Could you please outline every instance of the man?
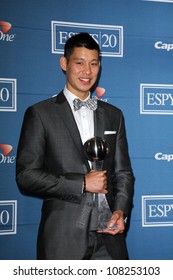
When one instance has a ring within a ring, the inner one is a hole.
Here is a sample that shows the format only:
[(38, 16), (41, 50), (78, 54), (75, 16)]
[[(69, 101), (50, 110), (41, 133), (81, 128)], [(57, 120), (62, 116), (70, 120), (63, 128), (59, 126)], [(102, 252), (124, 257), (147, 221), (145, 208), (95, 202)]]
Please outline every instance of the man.
[[(128, 259), (124, 233), (125, 225), (124, 219), (128, 217), (132, 204), (133, 189), (134, 179), (129, 158), (123, 115), (119, 109), (107, 103), (98, 100), (94, 111), (83, 105), (78, 111), (73, 105), (73, 100), (77, 98), (86, 102), (91, 96), (91, 90), (97, 81), (100, 68), (100, 49), (95, 40), (87, 33), (79, 33), (66, 41), (64, 56), (59, 59), (62, 70), (66, 73), (66, 85), (64, 91), (55, 97), (38, 103), (26, 110), (17, 153), (17, 182), (20, 190), (24, 194), (43, 198), (42, 216), (39, 229), (37, 247), (38, 259), (59, 259), (63, 260), (78, 259)], [(83, 143), (95, 135), (104, 138), (109, 145), (110, 153), (104, 162), (103, 171), (92, 170), (84, 152)], [(108, 223), (108, 228), (103, 231), (97, 231), (97, 221), (98, 211), (97, 207), (98, 193), (105, 194), (113, 214), (111, 219)], [(117, 224), (117, 229), (111, 228)]]

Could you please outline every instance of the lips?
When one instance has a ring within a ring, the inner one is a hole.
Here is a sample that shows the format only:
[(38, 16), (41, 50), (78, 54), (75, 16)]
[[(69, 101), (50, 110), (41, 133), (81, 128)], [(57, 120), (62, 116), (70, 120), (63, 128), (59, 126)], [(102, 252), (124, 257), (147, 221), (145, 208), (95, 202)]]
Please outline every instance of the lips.
[(92, 79), (86, 78), (79, 78), (80, 82), (85, 85), (86, 85), (90, 84), (91, 80)]

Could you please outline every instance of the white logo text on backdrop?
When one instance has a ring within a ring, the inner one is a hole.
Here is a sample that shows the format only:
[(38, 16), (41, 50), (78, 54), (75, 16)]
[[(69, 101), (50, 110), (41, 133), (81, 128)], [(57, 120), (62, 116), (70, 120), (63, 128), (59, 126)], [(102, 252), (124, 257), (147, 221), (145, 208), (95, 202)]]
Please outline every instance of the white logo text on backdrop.
[(64, 45), (67, 39), (74, 35), (75, 34), (81, 32), (87, 32), (96, 40), (100, 47), (102, 56), (117, 57), (123, 57), (123, 27), (121, 26), (107, 25), (91, 24), (77, 23), (70, 22), (52, 21), (51, 23), (52, 39), (52, 53), (57, 54), (63, 54), (64, 50)]

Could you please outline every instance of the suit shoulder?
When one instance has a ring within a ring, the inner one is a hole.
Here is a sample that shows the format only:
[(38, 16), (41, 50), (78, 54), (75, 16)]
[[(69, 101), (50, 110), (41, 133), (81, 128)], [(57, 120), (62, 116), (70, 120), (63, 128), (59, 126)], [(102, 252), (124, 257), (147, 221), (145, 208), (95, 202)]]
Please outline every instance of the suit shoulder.
[(40, 111), (43, 111), (47, 112), (51, 111), (54, 106), (55, 102), (56, 104), (57, 96), (60, 94), (56, 94), (58, 95), (55, 95), (51, 97), (44, 100), (38, 102), (28, 107), (26, 111), (34, 110), (42, 112)]
[(114, 113), (121, 114), (122, 114), (122, 110), (119, 108), (115, 106), (114, 105), (101, 100), (98, 100), (98, 104), (102, 109), (103, 107), (106, 111), (110, 111)]
[(40, 101), (36, 103), (29, 107), (34, 107), (40, 109), (38, 108), (42, 108), (45, 107), (50, 106), (50, 105), (55, 103), (56, 97), (50, 97), (50, 98)]

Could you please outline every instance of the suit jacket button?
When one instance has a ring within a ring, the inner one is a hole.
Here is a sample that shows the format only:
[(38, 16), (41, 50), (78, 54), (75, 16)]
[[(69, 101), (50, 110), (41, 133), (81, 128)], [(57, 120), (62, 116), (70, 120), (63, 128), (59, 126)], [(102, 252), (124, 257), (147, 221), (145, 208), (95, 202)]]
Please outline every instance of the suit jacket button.
[(89, 202), (86, 204), (90, 207), (94, 206), (93, 205), (93, 203), (91, 202)]

